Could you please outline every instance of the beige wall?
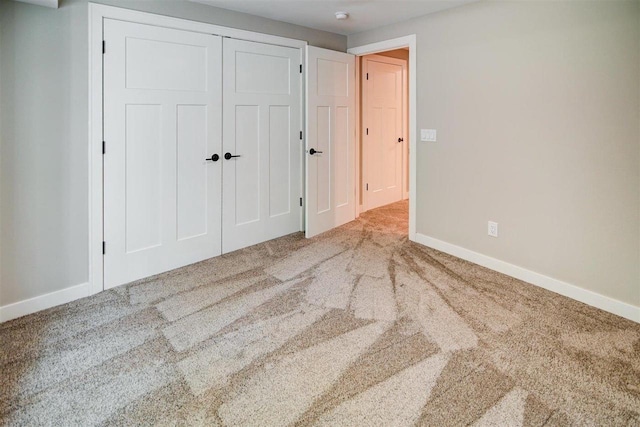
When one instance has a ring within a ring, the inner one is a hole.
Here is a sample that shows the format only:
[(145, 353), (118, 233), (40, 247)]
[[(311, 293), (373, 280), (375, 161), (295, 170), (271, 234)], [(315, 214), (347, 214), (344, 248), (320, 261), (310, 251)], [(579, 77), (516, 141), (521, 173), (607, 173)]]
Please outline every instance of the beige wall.
[[(544, 274), (632, 305), (640, 306), (640, 3), (636, 1), (544, 1), (494, 2), (484, 1), (348, 37), (349, 48), (409, 34), (417, 34), (417, 128), (437, 128), (438, 143), (417, 142), (417, 232)], [(487, 220), (499, 222), (500, 238), (487, 237)]]
[[(88, 93), (87, 0), (62, 0), (58, 10), (7, 0), (0, 0), (0, 152), (0, 306), (24, 300), (84, 283), (88, 280)], [(312, 45), (345, 51), (347, 37), (181, 0), (128, 1), (124, 0), (106, 0), (102, 3), (298, 39), (306, 40)]]

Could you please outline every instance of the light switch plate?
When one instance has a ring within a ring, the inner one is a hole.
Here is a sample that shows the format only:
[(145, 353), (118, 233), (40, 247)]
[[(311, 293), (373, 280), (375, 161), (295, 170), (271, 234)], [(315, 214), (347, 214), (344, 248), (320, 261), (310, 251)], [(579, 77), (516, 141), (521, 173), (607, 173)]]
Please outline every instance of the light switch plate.
[(436, 142), (437, 138), (437, 131), (434, 129), (421, 129), (421, 141), (432, 142)]

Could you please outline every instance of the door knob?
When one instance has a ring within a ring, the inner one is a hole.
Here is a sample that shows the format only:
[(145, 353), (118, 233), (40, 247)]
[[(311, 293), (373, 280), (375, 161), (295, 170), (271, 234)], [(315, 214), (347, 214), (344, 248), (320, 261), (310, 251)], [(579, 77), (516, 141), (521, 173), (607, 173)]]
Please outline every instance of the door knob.
[(227, 160), (232, 159), (230, 158), (241, 157), (240, 155), (232, 155), (231, 153), (227, 152), (226, 154), (225, 152), (224, 158)]
[(219, 156), (218, 154), (214, 154), (210, 157), (212, 158), (207, 158), (204, 160), (208, 161), (212, 161), (215, 162), (219, 160)]
[(310, 155), (313, 155), (317, 153), (319, 154), (323, 153), (322, 151), (318, 151), (313, 148), (312, 147), (309, 151)]
[(398, 143), (400, 143), (404, 141), (404, 139), (402, 138), (398, 138)]

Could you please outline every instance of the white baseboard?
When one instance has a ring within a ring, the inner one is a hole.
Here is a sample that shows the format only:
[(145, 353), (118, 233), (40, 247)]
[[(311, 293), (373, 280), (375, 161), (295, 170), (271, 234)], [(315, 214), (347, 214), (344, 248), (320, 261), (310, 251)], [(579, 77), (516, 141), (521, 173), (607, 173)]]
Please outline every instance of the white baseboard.
[(89, 283), (85, 283), (70, 287), (43, 295), (3, 306), (0, 306), (0, 322), (4, 322), (10, 320), (20, 317), (85, 297), (89, 295)]
[(640, 323), (640, 307), (635, 306), (597, 293), (532, 271), (458, 246), (416, 232), (411, 240), (421, 244), (496, 271), (573, 299), (586, 304)]

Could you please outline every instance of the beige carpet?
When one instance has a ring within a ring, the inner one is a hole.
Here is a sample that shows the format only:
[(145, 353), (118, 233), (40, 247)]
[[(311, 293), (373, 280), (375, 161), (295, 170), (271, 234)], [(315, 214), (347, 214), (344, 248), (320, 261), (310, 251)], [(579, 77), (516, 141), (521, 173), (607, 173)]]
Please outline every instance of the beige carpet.
[(581, 425), (640, 425), (640, 325), (407, 241), (407, 204), (399, 203), (364, 214), (360, 219), (310, 241), (296, 234), (138, 282), (0, 325), (0, 424), (13, 425), (315, 425), (357, 426), (454, 425), (534, 426)]

